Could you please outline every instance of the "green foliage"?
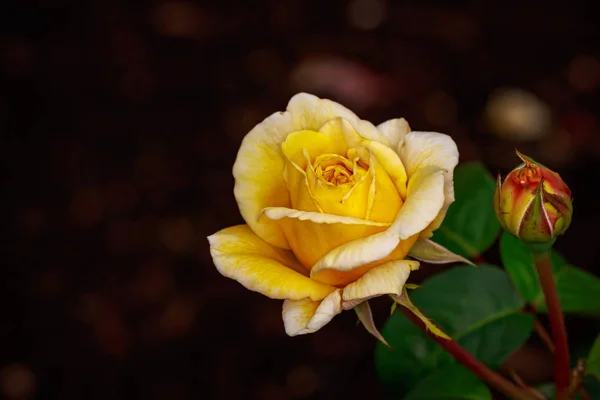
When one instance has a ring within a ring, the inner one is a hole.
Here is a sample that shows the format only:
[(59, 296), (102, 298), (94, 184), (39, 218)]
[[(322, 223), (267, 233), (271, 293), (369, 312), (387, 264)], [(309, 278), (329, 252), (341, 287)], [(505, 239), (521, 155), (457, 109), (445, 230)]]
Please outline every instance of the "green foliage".
[(492, 400), (491, 394), (487, 386), (465, 367), (457, 364), (449, 364), (437, 370), (436, 370), (417, 384), (403, 399), (406, 400)]
[(596, 339), (588, 356), (586, 364), (586, 371), (585, 369), (586, 374), (594, 376), (598, 379), (600, 379), (600, 334)]
[[(600, 279), (593, 275), (573, 266), (568, 265), (567, 261), (554, 250), (550, 257), (558, 294), (561, 302), (561, 306), (564, 312), (570, 312), (593, 315), (600, 315)], [(535, 269), (534, 259), (526, 246), (516, 237), (504, 232), (500, 241), (501, 257), (505, 268), (519, 292), (527, 302), (532, 304), (539, 311), (546, 311), (544, 298)]]
[[(514, 236), (504, 231), (500, 240), (500, 251), (503, 264), (505, 268), (519, 292), (528, 303), (533, 303), (541, 293), (541, 289), (535, 268), (535, 262), (533, 256), (527, 246)], [(554, 252), (551, 261), (552, 267), (555, 274), (564, 267), (565, 262), (561, 258), (557, 258), (556, 253)]]
[[(524, 303), (512, 285), (506, 273), (498, 267), (480, 264), (479, 269), (463, 265), (452, 268), (425, 281), (422, 288), (411, 292), (411, 299), (415, 305), (469, 352), (492, 368), (497, 368), (502, 361), (524, 343), (533, 330), (533, 316), (521, 313)], [(391, 393), (406, 394), (418, 382), (443, 366), (456, 362), (436, 343), (424, 334), (403, 315), (397, 312), (390, 317), (382, 332), (392, 347), (393, 351), (379, 344), (376, 351), (376, 365), (381, 380)]]
[[(474, 356), (493, 369), (524, 343), (533, 331), (533, 316), (522, 311), (526, 305), (532, 305), (537, 311), (545, 312), (546, 308), (531, 249), (509, 234), (504, 232), (500, 241), (501, 258), (506, 271), (492, 265), (480, 265), (478, 270), (462, 264), (426, 280), (419, 289), (411, 292), (412, 303), (423, 313), (423, 318), (429, 319)], [(401, 313), (394, 311), (381, 332), (393, 350), (378, 343), (376, 351), (376, 367), (381, 380), (390, 393), (409, 400), (442, 399), (491, 399), (489, 390), (479, 379), (456, 361)], [(493, 208), (495, 180), (480, 163), (467, 163), (456, 168), (454, 185), (456, 201), (452, 204), (442, 225), (434, 234), (433, 240), (457, 254), (473, 260), (490, 248), (498, 237), (501, 229)], [(590, 316), (600, 314), (600, 278), (571, 265), (557, 252), (551, 251), (550, 261), (563, 311)], [(600, 336), (589, 355), (586, 373), (585, 388), (593, 399), (600, 396), (600, 361)], [(540, 390), (552, 397), (554, 388), (552, 384), (540, 386)], [(580, 356), (586, 356), (590, 345), (586, 343), (581, 349)], [(571, 359), (576, 364), (578, 356)]]
[(501, 229), (493, 208), (493, 198), (495, 190), (495, 181), (483, 165), (479, 163), (468, 163), (459, 165), (456, 169), (454, 177), (455, 201), (450, 207), (442, 225), (436, 230), (432, 239), (455, 253), (470, 259), (477, 257), (491, 246), (499, 235)]

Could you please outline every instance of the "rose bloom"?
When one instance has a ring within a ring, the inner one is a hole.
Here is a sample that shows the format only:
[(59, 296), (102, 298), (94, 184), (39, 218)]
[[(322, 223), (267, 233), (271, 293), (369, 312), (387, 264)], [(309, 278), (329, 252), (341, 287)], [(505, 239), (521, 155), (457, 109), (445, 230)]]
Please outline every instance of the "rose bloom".
[(383, 295), (400, 296), (410, 272), (419, 266), (417, 259), (430, 262), (456, 261), (461, 259), (428, 239), (441, 223), (449, 206), (454, 201), (453, 171), (458, 161), (457, 147), (449, 136), (432, 132), (412, 132), (405, 119), (393, 119), (376, 126), (359, 118), (340, 104), (301, 92), (291, 99), (285, 112), (278, 112), (267, 118), (248, 133), (241, 144), (233, 169), (235, 181), (234, 194), (246, 224), (226, 228), (209, 237), (211, 255), (220, 273), (239, 282), (247, 288), (272, 298), (284, 300), (282, 315), (286, 333), (291, 336), (315, 332), (344, 309), (356, 308), (359, 318), (373, 334), (372, 319), (367, 299)]

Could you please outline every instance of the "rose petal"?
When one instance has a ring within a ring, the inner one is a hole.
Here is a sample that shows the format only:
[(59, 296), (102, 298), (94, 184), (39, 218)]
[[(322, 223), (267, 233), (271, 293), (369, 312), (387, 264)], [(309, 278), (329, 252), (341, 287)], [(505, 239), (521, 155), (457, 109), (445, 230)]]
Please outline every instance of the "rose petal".
[(224, 229), (208, 237), (211, 255), (218, 270), (222, 275), (237, 281), (247, 288), (274, 299), (290, 299), (297, 300), (308, 298), (316, 301), (324, 298), (336, 288), (316, 281), (299, 273), (303, 269), (291, 252), (272, 246), (255, 235), (247, 225), (239, 225)]
[[(284, 177), (289, 193), (291, 204), (291, 208), (301, 210), (313, 212), (323, 212), (309, 186), (308, 181), (307, 173), (296, 164), (288, 160), (284, 172)], [(307, 170), (312, 171), (309, 167)]]
[(406, 135), (403, 143), (398, 147), (398, 152), (406, 168), (407, 173), (409, 177), (415, 173), (420, 169), (429, 166), (437, 166), (447, 171), (444, 175), (444, 204), (437, 217), (427, 229), (422, 235), (427, 238), (431, 236), (433, 231), (440, 226), (446, 214), (447, 210), (454, 200), (453, 175), (454, 169), (458, 162), (459, 154), (456, 144), (449, 135), (432, 132), (411, 132)]
[(405, 137), (411, 130), (411, 129), (407, 121), (403, 117), (398, 119), (392, 119), (385, 122), (377, 126), (378, 130), (390, 141), (390, 148), (397, 149), (399, 145), (402, 145)]
[(441, 245), (428, 239), (421, 238), (415, 243), (409, 252), (409, 255), (421, 261), (435, 264), (439, 264), (456, 262), (460, 262), (472, 265), (474, 265), (471, 261), (459, 255), (452, 252)]
[(235, 180), (234, 193), (242, 216), (246, 222), (260, 238), (275, 246), (283, 248), (289, 248), (284, 236), (278, 224), (265, 218), (259, 219), (261, 212), (266, 206), (277, 206), (290, 207), (290, 201), (283, 173), (286, 161), (282, 153), (281, 146), (287, 135), (295, 130), (291, 114), (278, 112), (267, 118), (250, 131), (245, 137), (242, 142), (233, 167), (233, 173)]
[(338, 314), (342, 311), (341, 304), (341, 290), (338, 289), (332, 292), (321, 301), (312, 301), (311, 299), (291, 300), (285, 300), (283, 304), (282, 314), (285, 330), (289, 336), (293, 336), (312, 333), (318, 330), (328, 323)]
[[(323, 271), (329, 269), (340, 271), (348, 271), (382, 259), (388, 256), (398, 247), (402, 240), (406, 240), (419, 233), (424, 229), (435, 219), (444, 203), (444, 178), (442, 174), (442, 170), (434, 166), (430, 166), (425, 168), (417, 170), (409, 182), (407, 199), (393, 224), (386, 230), (380, 233), (344, 244), (334, 249), (317, 262), (311, 271), (311, 277), (318, 279), (316, 275)], [(407, 247), (406, 252), (411, 248)]]
[(352, 283), (345, 287), (342, 294), (343, 302), (343, 307), (346, 308), (346, 302), (353, 302), (355, 305), (357, 300), (363, 301), (375, 297), (388, 294), (401, 295), (403, 287), (410, 274), (411, 270), (417, 269), (419, 265), (419, 261), (407, 260), (398, 260), (389, 262), (371, 269), (355, 282)]
[(377, 159), (393, 182), (403, 199), (406, 199), (407, 195), (407, 182), (408, 178), (403, 163), (395, 151), (385, 145), (374, 141), (372, 141), (365, 145)]
[(411, 132), (406, 135), (404, 142), (398, 150), (403, 163), (409, 176), (415, 174), (417, 170), (429, 166), (437, 166), (452, 173), (458, 161), (458, 151), (455, 143), (450, 136), (444, 134), (432, 132)]
[(426, 166), (416, 171), (411, 177), (408, 187), (408, 197), (405, 204), (400, 211), (398, 217), (390, 229), (395, 228), (401, 239), (405, 239), (425, 229), (429, 224), (437, 215), (444, 204), (444, 175), (445, 171), (436, 166)]
[(394, 183), (388, 174), (375, 156), (371, 152), (370, 156), (369, 167), (370, 181), (371, 179), (370, 192), (368, 198), (368, 209), (365, 218), (370, 220), (388, 222), (393, 222), (402, 206), (403, 201)]
[(294, 129), (291, 131), (308, 130), (318, 130), (327, 122), (338, 117), (340, 117), (350, 122), (353, 127), (365, 138), (378, 141), (389, 146), (390, 144), (387, 138), (381, 134), (375, 126), (369, 122), (358, 118), (354, 113), (345, 107), (333, 101), (326, 99), (321, 99), (313, 95), (305, 93), (299, 93), (294, 96), (288, 104), (287, 109), (293, 116)]
[[(311, 164), (316, 157), (322, 154), (334, 154), (345, 155), (347, 148), (341, 131), (334, 131), (320, 132), (308, 130), (296, 131), (290, 133), (282, 144), (282, 150), (285, 156), (292, 162), (296, 164), (303, 170), (307, 169), (309, 161)], [(308, 160), (305, 158), (304, 151), (308, 152), (310, 158)]]

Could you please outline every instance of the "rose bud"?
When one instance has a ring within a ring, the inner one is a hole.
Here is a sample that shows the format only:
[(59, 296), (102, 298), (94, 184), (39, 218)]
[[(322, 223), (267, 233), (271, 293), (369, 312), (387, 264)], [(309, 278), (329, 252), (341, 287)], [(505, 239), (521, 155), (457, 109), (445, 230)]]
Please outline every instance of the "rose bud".
[(564, 233), (570, 224), (572, 215), (572, 206), (571, 191), (558, 174), (517, 151), (517, 154), (524, 162), (509, 173), (503, 183), (498, 175), (497, 187), (494, 202), (495, 211), (503, 228), (513, 235), (525, 242), (536, 243), (546, 243)]

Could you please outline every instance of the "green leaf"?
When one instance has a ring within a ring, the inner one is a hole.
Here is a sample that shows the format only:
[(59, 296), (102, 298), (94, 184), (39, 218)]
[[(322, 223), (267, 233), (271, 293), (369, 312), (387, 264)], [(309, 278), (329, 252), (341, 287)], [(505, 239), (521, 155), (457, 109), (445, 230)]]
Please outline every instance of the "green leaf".
[(404, 400), (492, 400), (491, 394), (487, 386), (475, 375), (462, 365), (456, 364), (449, 364), (435, 371), (418, 383), (404, 398)]
[[(539, 279), (535, 270), (535, 262), (532, 254), (527, 247), (517, 238), (507, 232), (503, 232), (500, 241), (500, 252), (502, 261), (505, 268), (519, 292), (528, 303), (534, 302), (541, 292), (541, 288), (539, 283)], [(566, 262), (556, 252), (552, 252), (553, 256), (551, 260), (553, 271), (555, 274), (566, 266)]]
[(441, 226), (436, 230), (432, 239), (457, 254), (472, 259), (484, 252), (493, 244), (500, 232), (500, 226), (493, 207), (493, 200), (495, 189), (495, 182), (491, 175), (481, 163), (466, 163), (458, 166), (455, 171), (454, 178), (455, 202), (450, 206), (447, 214)]
[[(596, 295), (600, 292), (600, 278), (573, 266), (569, 266), (565, 259), (556, 251), (552, 251), (550, 259), (559, 297), (563, 311), (594, 315), (600, 315), (600, 296)], [(505, 268), (519, 292), (527, 302), (533, 304), (537, 311), (546, 311), (546, 307), (536, 271), (534, 259), (526, 246), (516, 237), (504, 232), (500, 241), (501, 258)]]
[[(561, 305), (562, 311), (590, 315), (600, 315), (600, 278), (574, 266), (567, 266), (555, 275), (556, 285)], [(534, 304), (537, 310), (546, 312), (546, 305), (544, 301), (544, 297), (541, 292)]]
[[(423, 313), (473, 355), (491, 367), (496, 368), (508, 356), (523, 344), (533, 330), (533, 316), (521, 312), (524, 303), (512, 285), (506, 273), (498, 267), (487, 265), (481, 265), (476, 269), (462, 264), (426, 280), (421, 289), (411, 292), (411, 300)], [(379, 376), (385, 386), (394, 394), (405, 394), (417, 382), (442, 366), (455, 363), (454, 359), (403, 315), (397, 311), (390, 318), (381, 332), (394, 350), (378, 345), (376, 351), (376, 365)]]
[(600, 335), (598, 335), (587, 358), (585, 374), (594, 376), (598, 379), (600, 379)]

